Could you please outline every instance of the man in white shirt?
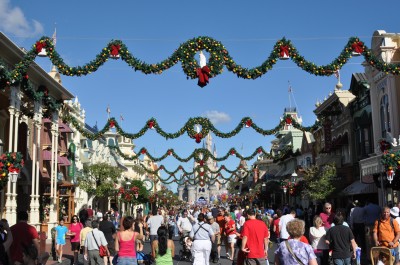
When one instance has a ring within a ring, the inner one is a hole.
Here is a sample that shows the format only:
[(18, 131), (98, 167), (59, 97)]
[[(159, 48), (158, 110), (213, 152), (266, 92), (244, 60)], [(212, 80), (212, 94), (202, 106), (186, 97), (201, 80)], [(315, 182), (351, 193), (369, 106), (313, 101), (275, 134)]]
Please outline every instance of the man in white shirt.
[(158, 208), (154, 208), (152, 212), (153, 215), (148, 219), (147, 224), (150, 231), (150, 246), (152, 246), (152, 242), (156, 239), (158, 239), (157, 232), (158, 228), (164, 223), (164, 217), (161, 215), (160, 214), (161, 212), (156, 209)]
[(90, 261), (90, 264), (102, 264), (104, 263), (103, 259), (99, 254), (99, 250), (100, 246), (104, 246), (106, 249), (108, 257), (110, 254), (107, 245), (108, 244), (103, 232), (99, 230), (98, 229), (99, 224), (97, 221), (93, 221), (92, 226), (93, 230), (92, 231), (87, 233), (84, 245), (85, 249), (85, 259)]
[(286, 228), (286, 224), (290, 221), (294, 219), (296, 215), (296, 211), (293, 209), (292, 209), (289, 214), (283, 215), (280, 219), (279, 225), (280, 235), (280, 242), (287, 240), (288, 240), (289, 236), (289, 235)]
[(183, 236), (186, 235), (188, 235), (192, 229), (192, 224), (188, 217), (188, 211), (186, 210), (184, 210), (183, 215), (178, 219), (177, 224), (179, 231)]

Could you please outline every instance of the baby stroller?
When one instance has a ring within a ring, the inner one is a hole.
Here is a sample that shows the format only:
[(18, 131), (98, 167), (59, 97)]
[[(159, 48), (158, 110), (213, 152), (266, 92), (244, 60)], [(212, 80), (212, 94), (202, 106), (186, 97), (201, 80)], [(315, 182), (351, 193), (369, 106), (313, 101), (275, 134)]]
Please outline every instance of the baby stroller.
[(181, 262), (182, 261), (186, 261), (191, 262), (193, 261), (192, 257), (191, 250), (192, 241), (190, 237), (186, 235), (182, 235), (180, 239), (180, 243), (182, 247), (182, 248), (179, 253)]

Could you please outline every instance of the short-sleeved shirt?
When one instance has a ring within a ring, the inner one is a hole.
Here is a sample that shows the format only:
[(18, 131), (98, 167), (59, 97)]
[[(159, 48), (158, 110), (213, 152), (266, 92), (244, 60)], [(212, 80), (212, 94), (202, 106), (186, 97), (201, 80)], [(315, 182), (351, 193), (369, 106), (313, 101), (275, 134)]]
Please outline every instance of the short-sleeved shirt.
[(108, 244), (105, 238), (104, 233), (96, 228), (91, 231), (87, 233), (84, 245), (88, 250), (99, 250), (99, 246), (107, 246)]
[(156, 215), (151, 217), (150, 217), (147, 223), (150, 229), (150, 235), (157, 235), (157, 231), (160, 226), (164, 223), (164, 219), (162, 215)]
[[(296, 256), (301, 260), (303, 264), (309, 264), (310, 259), (316, 259), (316, 256), (311, 246), (304, 243), (296, 240), (291, 239), (287, 241), (292, 249), (293, 253), (296, 253)], [(279, 246), (275, 252), (275, 257), (280, 259), (280, 264), (291, 265), (297, 265), (299, 264), (294, 257), (290, 253), (286, 246), (285, 240), (284, 242), (279, 243)]]
[(80, 233), (83, 228), (83, 225), (79, 222), (75, 224), (72, 223), (69, 228), (72, 233), (75, 233), (75, 235), (72, 235), (70, 241), (71, 242), (80, 242)]
[(222, 235), (224, 234), (224, 230), (223, 230), (225, 226), (226, 221), (225, 220), (224, 216), (218, 215), (216, 218), (216, 222), (219, 224), (220, 228), (220, 234)]
[(211, 228), (213, 229), (214, 234), (219, 234), (220, 232), (220, 228), (218, 224), (219, 223), (214, 222), (211, 224)]
[(322, 212), (321, 214), (320, 212), (320, 216), (323, 222), (323, 226), (328, 229), (330, 228), (332, 223), (333, 223), (334, 215), (332, 212), (330, 215), (325, 214), (327, 213)]
[(244, 224), (242, 230), (241, 237), (247, 236), (247, 240), (246, 247), (250, 249), (248, 256), (250, 258), (265, 258), (264, 248), (265, 250), (264, 241), (265, 238), (269, 238), (269, 233), (268, 228), (264, 222), (260, 220), (254, 219), (248, 219)]
[(67, 231), (68, 233), (68, 228), (66, 226), (62, 225), (63, 226), (59, 225), (56, 228), (57, 233), (56, 242), (59, 244), (64, 244), (66, 243), (65, 240)]
[(195, 240), (210, 240), (210, 237), (214, 235), (214, 234), (213, 230), (209, 224), (203, 222), (199, 222), (194, 224), (190, 233), (190, 237), (194, 239)]
[(16, 261), (23, 263), (22, 254), (22, 247), (23, 245), (27, 246), (31, 244), (32, 244), (34, 239), (39, 239), (39, 237), (37, 231), (34, 227), (30, 225), (25, 222), (18, 222), (18, 223), (10, 227), (11, 232), (13, 236), (13, 241), (9, 250), (10, 252), (10, 256), (13, 263)]
[[(378, 221), (379, 220), (375, 221), (374, 230), (372, 231), (376, 232), (378, 237), (378, 241), (382, 243), (384, 246), (388, 246), (388, 242), (393, 242), (394, 238), (395, 239), (396, 235), (400, 230), (398, 222), (394, 219), (392, 219), (393, 221), (393, 229), (390, 223), (390, 218), (389, 218), (385, 220), (380, 219), (379, 229), (379, 233), (378, 230)], [(398, 247), (398, 242), (396, 242), (394, 246), (394, 247)]]
[(287, 231), (286, 226), (288, 222), (294, 219), (294, 216), (291, 214), (288, 214), (281, 216), (279, 224), (280, 228), (280, 238), (286, 239), (289, 238), (289, 235)]
[(344, 259), (349, 258), (352, 256), (351, 247), (351, 242), (354, 238), (353, 234), (350, 228), (346, 226), (342, 225), (334, 225), (336, 226), (330, 228), (327, 232), (326, 236), (326, 240), (330, 242), (329, 246), (332, 250), (332, 258), (337, 259)]
[[(234, 220), (233, 221), (232, 219), (228, 221), (225, 225), (225, 234), (228, 236), (234, 234), (235, 234), (236, 230), (235, 228), (236, 224)], [(233, 228), (235, 230), (230, 230)]]

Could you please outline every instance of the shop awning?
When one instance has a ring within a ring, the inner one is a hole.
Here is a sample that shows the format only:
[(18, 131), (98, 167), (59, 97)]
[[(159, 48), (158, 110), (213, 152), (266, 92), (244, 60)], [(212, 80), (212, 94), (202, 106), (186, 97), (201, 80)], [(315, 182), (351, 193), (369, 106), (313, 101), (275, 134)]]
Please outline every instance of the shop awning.
[(366, 194), (375, 193), (378, 191), (376, 186), (375, 183), (367, 184), (363, 183), (359, 181), (357, 181), (355, 182), (343, 189), (341, 193), (346, 196), (348, 196), (360, 194)]
[(59, 163), (61, 166), (70, 166), (71, 164), (67, 157), (63, 156), (60, 156), (58, 157)]
[(73, 130), (65, 123), (59, 123), (59, 130), (60, 132), (69, 133), (73, 133)]

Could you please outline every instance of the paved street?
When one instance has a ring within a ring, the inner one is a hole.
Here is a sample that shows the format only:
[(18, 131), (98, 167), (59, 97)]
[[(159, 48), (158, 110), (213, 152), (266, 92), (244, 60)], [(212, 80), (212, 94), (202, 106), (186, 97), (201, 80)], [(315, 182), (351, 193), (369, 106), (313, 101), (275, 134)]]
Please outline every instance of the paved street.
[[(179, 252), (182, 248), (179, 242), (178, 237), (176, 237), (175, 239), (174, 237), (175, 246), (175, 250), (174, 265), (187, 265), (191, 264), (191, 262), (185, 261), (181, 261), (179, 256)], [(72, 265), (73, 261), (73, 256), (71, 252), (71, 247), (69, 242), (67, 239), (67, 244), (64, 246), (63, 265)], [(231, 265), (233, 261), (231, 261), (226, 258), (224, 246), (222, 246), (220, 262), (217, 264), (226, 265)], [(273, 263), (274, 255), (273, 253), (276, 247), (275, 243), (273, 248), (269, 250), (269, 259), (270, 263)], [(149, 242), (146, 242), (145, 245), (144, 252), (146, 253), (150, 253), (150, 246)], [(46, 264), (48, 265), (59, 264), (57, 261), (53, 261), (52, 257), (51, 256)], [(46, 244), (46, 251), (50, 253), (51, 246), (50, 244)], [(79, 260), (80, 260), (80, 264), (83, 264), (83, 256), (80, 255)]]

